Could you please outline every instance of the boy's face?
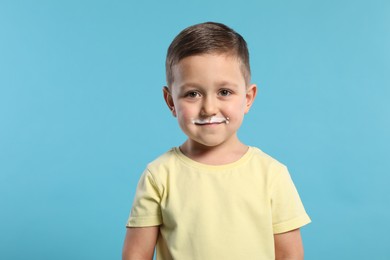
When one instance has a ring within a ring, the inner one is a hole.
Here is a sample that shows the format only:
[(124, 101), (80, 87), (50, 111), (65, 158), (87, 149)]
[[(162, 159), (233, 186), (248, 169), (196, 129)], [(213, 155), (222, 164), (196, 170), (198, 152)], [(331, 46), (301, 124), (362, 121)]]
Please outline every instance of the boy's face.
[(207, 146), (215, 146), (228, 143), (237, 139), (236, 133), (241, 125), (245, 114), (249, 111), (256, 94), (256, 85), (247, 86), (241, 69), (240, 63), (236, 57), (225, 55), (207, 54), (186, 57), (173, 67), (173, 75), (174, 81), (169, 89), (164, 87), (164, 97), (173, 114), (178, 120), (180, 126), (183, 131), (188, 137), (190, 141)]

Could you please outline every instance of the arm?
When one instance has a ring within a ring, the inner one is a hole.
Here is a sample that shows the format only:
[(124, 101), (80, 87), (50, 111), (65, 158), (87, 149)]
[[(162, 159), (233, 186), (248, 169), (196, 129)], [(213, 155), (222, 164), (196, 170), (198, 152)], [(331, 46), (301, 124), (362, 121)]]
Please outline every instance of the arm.
[(123, 249), (122, 254), (122, 260), (152, 260), (157, 239), (159, 231), (159, 226), (153, 226), (149, 227), (137, 227), (127, 228)]
[(291, 231), (284, 233), (274, 235), (275, 249), (275, 254), (276, 260), (304, 260), (304, 253), (302, 241), (299, 228)]

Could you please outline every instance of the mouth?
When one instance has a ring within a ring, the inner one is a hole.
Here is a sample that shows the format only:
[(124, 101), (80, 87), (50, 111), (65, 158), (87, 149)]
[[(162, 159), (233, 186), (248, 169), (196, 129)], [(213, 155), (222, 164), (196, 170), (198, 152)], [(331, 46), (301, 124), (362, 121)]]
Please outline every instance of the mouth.
[(229, 118), (227, 117), (209, 117), (211, 118), (200, 119), (196, 119), (192, 120), (192, 123), (196, 125), (213, 125), (225, 123), (225, 124), (229, 124)]

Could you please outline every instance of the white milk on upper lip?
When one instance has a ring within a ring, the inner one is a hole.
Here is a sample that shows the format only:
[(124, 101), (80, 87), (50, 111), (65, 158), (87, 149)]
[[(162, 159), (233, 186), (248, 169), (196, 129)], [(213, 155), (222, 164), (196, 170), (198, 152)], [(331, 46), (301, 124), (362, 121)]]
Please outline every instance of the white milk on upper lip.
[(195, 124), (205, 124), (220, 123), (224, 123), (229, 124), (229, 118), (227, 117), (219, 117), (213, 116), (213, 117), (202, 119), (196, 119), (192, 120), (192, 123)]

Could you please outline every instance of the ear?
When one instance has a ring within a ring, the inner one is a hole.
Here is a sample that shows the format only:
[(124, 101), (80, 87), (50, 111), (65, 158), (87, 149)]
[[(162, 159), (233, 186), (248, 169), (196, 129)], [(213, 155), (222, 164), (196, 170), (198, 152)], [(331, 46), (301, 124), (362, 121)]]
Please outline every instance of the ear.
[(166, 103), (169, 109), (172, 113), (173, 116), (176, 117), (176, 111), (174, 105), (174, 104), (171, 93), (168, 87), (166, 86), (164, 86), (163, 89), (163, 96)]
[(246, 93), (246, 101), (245, 114), (248, 113), (255, 99), (257, 92), (257, 86), (254, 84), (253, 84), (249, 86)]

